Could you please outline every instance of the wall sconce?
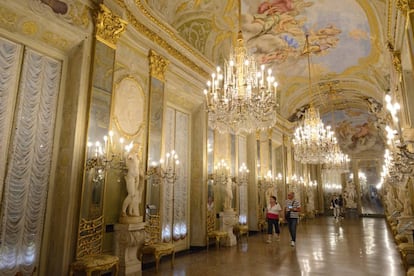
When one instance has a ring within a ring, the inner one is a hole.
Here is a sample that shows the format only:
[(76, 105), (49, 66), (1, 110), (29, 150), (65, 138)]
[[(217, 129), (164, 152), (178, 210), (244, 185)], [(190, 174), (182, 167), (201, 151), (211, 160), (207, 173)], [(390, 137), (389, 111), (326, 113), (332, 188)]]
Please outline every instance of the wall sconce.
[(177, 174), (178, 170), (179, 162), (178, 156), (174, 149), (172, 151), (166, 154), (165, 159), (160, 159), (158, 163), (153, 161), (147, 171), (147, 178), (151, 178), (151, 183), (155, 186), (160, 185), (161, 181), (165, 181), (167, 183), (173, 184), (177, 179)]
[(247, 181), (249, 172), (249, 170), (246, 165), (247, 164), (243, 163), (242, 164), (239, 169), (238, 178), (237, 176), (237, 181), (240, 186), (243, 185), (247, 185)]
[(101, 141), (89, 142), (87, 144), (87, 158), (85, 168), (87, 171), (93, 168), (97, 169), (99, 171), (104, 171), (110, 168), (117, 169), (125, 170), (126, 168), (124, 158), (124, 154), (126, 154), (131, 150), (133, 146), (132, 142), (125, 146), (124, 147), (125, 139), (122, 137), (119, 138), (119, 144), (114, 142), (114, 131), (109, 131), (108, 135), (103, 136), (103, 144)]
[(230, 177), (230, 169), (226, 162), (223, 159), (215, 166), (213, 174), (213, 179), (215, 183), (224, 184), (225, 186), (228, 177)]

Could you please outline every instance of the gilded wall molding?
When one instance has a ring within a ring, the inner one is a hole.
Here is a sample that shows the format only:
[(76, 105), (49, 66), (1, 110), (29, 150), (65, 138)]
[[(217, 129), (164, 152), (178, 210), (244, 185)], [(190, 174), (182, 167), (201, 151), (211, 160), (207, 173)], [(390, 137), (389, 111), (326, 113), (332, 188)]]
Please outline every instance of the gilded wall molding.
[(394, 68), (395, 69), (397, 73), (401, 75), (402, 73), (401, 55), (402, 54), (398, 51), (395, 51), (393, 52), (392, 53), (392, 61)]
[(104, 5), (100, 3), (100, 9), (97, 15), (96, 20), (96, 38), (103, 43), (113, 49), (116, 49), (116, 44), (120, 36), (126, 29), (127, 22), (115, 15), (111, 13), (111, 11)]
[(153, 50), (150, 50), (149, 55), (149, 59), (150, 75), (164, 82), (165, 82), (165, 74), (169, 61), (165, 59), (165, 58), (158, 54)]
[[(126, 12), (126, 16), (129, 24), (133, 26), (138, 32), (147, 37), (155, 44), (164, 49), (172, 56), (181, 62), (189, 68), (200, 75), (206, 79), (210, 77), (210, 73), (207, 72), (196, 63), (191, 60), (185, 55), (174, 47), (159, 35), (140, 22), (135, 16), (128, 8), (124, 2), (124, 0), (115, 0), (121, 8), (122, 7)], [(150, 13), (143, 5), (140, 0), (136, 0), (135, 3), (136, 5), (145, 16), (160, 28), (171, 37), (174, 42), (182, 47), (200, 60), (204, 63), (211, 66), (209, 61), (204, 57), (200, 54), (196, 52), (181, 38), (176, 35), (172, 30), (168, 28), (153, 16)]]

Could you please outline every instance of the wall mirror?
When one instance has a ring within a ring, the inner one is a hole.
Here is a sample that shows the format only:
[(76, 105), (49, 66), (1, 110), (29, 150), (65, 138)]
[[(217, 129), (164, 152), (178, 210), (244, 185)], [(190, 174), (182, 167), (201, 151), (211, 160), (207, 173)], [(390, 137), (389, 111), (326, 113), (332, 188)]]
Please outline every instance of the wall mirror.
[(207, 171), (208, 175), (207, 186), (207, 207), (208, 211), (213, 211), (218, 210), (216, 205), (214, 189), (214, 182), (213, 178), (214, 166), (214, 131), (210, 128), (208, 128), (207, 135)]
[(364, 215), (380, 215), (384, 213), (384, 211), (377, 188), (377, 186), (380, 182), (380, 168), (378, 162), (375, 160), (365, 160), (358, 162), (358, 180), (360, 187), (361, 209), (361, 213)]
[[(159, 166), (160, 160), (162, 157), (162, 144), (164, 107), (164, 83), (160, 80), (154, 77), (151, 78), (150, 105), (149, 111), (148, 156), (148, 165), (147, 163), (148, 170), (151, 174), (151, 170), (155, 169)], [(146, 197), (147, 195), (146, 203), (155, 206), (159, 211), (160, 205), (161, 179), (155, 175), (155, 177), (149, 177), (147, 183), (147, 190)]]
[(81, 207), (81, 218), (90, 219), (100, 217), (103, 213), (104, 197), (106, 178), (105, 162), (102, 162), (105, 156), (105, 152), (107, 148), (108, 142), (104, 140), (104, 136), (108, 136), (110, 124), (113, 74), (113, 66), (115, 55), (115, 50), (102, 43), (97, 41), (95, 48), (94, 67), (92, 79), (91, 98), (88, 124), (86, 157), (84, 177)]

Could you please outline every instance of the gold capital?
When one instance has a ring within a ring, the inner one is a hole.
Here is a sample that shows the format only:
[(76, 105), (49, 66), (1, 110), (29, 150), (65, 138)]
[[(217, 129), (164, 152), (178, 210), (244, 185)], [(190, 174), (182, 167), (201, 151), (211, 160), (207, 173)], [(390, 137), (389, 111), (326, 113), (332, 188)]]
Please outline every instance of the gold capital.
[(273, 130), (274, 129), (270, 128), (267, 130), (268, 138), (269, 139), (273, 138), (272, 137)]
[(256, 134), (255, 137), (256, 135), (256, 140), (260, 140), (260, 130), (256, 130)]
[(408, 0), (397, 0), (396, 2), (396, 6), (398, 10), (399, 9), (405, 16), (409, 10), (409, 7)]
[(120, 36), (126, 29), (127, 22), (121, 19), (120, 17), (113, 14), (111, 12), (104, 4), (100, 4), (100, 10), (96, 17), (96, 39), (100, 41), (108, 46), (113, 49), (116, 49), (116, 44)]
[(165, 72), (167, 67), (169, 63), (165, 58), (158, 54), (153, 50), (150, 50), (149, 55), (149, 59), (150, 75), (162, 81), (165, 81)]

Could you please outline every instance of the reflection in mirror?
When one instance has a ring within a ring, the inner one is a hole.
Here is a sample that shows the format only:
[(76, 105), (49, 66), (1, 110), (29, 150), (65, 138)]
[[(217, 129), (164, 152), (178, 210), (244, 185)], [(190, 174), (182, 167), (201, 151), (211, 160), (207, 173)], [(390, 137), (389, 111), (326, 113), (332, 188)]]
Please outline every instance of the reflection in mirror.
[(214, 166), (214, 130), (209, 127), (207, 133), (207, 171), (208, 175), (207, 186), (207, 203), (208, 211), (217, 210), (215, 206), (214, 182), (213, 178)]
[(248, 180), (249, 170), (246, 165), (247, 159), (246, 147), (247, 142), (246, 137), (239, 136), (238, 141), (238, 157), (239, 169), (237, 175), (237, 179), (239, 190), (238, 196), (239, 198), (238, 203), (239, 201), (239, 224), (247, 224), (248, 206)]
[(342, 194), (343, 187), (342, 182), (342, 171), (338, 170), (324, 169), (323, 168), (321, 177), (324, 195), (324, 206), (325, 212), (329, 213), (330, 212), (331, 200), (336, 196), (340, 194)]
[[(164, 83), (160, 80), (154, 77), (151, 77), (151, 86), (150, 99), (149, 118), (148, 151), (148, 162), (147, 167), (150, 168), (158, 165), (159, 161), (162, 156), (161, 148), (162, 142), (162, 131), (164, 108)], [(155, 185), (151, 181), (147, 183), (147, 204), (155, 205), (159, 210), (160, 206), (160, 185)]]
[(90, 220), (101, 216), (103, 212), (103, 202), (105, 187), (105, 170), (107, 149), (109, 140), (103, 138), (108, 136), (110, 120), (112, 93), (113, 69), (115, 54), (115, 50), (102, 43), (97, 41), (95, 45), (95, 49), (92, 82), (90, 108), (88, 122), (86, 162), (85, 168), (81, 209), (81, 218)]
[(110, 116), (111, 94), (103, 90), (96, 88), (92, 88), (91, 103), (89, 119), (88, 142), (87, 158), (84, 179), (84, 192), (83, 192), (81, 216), (83, 218), (90, 219), (99, 217), (102, 213), (103, 203), (103, 197), (105, 178), (105, 173), (103, 159), (103, 154), (106, 143), (103, 138), (108, 132)]
[(380, 182), (380, 174), (378, 169), (379, 167), (377, 161), (373, 160), (365, 161), (360, 161), (358, 165), (359, 168), (358, 173), (358, 178), (360, 186), (361, 208), (361, 213), (364, 215), (380, 215), (384, 213), (383, 205), (380, 199), (380, 196), (377, 190), (377, 186)]

